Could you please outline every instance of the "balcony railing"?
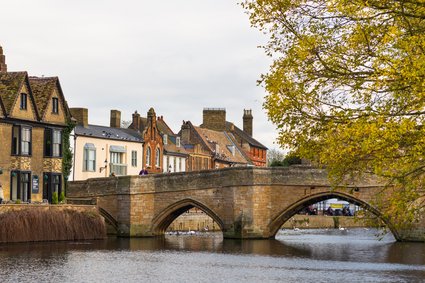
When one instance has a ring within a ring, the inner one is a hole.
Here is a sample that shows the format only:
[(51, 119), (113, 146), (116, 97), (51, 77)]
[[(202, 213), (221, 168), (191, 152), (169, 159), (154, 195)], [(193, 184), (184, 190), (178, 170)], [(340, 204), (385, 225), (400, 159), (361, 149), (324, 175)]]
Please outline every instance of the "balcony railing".
[(114, 173), (116, 176), (123, 175), (127, 175), (127, 165), (125, 164), (118, 164), (110, 163), (110, 167), (109, 165), (110, 170), (110, 174)]

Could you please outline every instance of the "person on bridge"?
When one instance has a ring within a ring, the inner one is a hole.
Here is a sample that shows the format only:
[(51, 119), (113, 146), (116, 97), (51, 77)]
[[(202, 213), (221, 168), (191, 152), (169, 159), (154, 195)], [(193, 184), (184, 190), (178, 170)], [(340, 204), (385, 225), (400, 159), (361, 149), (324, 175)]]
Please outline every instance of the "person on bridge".
[(139, 172), (139, 175), (148, 175), (148, 171), (144, 168)]

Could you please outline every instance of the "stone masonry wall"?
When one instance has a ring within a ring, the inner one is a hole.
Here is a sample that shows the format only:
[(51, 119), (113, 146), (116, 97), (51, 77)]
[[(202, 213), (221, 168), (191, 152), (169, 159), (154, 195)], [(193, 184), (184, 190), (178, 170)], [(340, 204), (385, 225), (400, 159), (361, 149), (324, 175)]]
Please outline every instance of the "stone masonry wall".
[(108, 200), (102, 205), (107, 210), (109, 205), (113, 206), (115, 197), (118, 209), (115, 216), (120, 226), (120, 235), (127, 236), (151, 236), (163, 234), (169, 224), (183, 212), (193, 207), (197, 207), (204, 211), (217, 222), (223, 232), (225, 238), (272, 238), (281, 226), (285, 222), (301, 208), (307, 204), (316, 202), (331, 197), (337, 197), (369, 206), (381, 189), (378, 179), (370, 177), (359, 180), (347, 180), (347, 186), (332, 188), (327, 179), (327, 173), (323, 170), (301, 167), (291, 167), (289, 168), (229, 168), (217, 170), (141, 176), (130, 176), (96, 179), (92, 179), (82, 182), (71, 182), (68, 191), (68, 198), (81, 198), (88, 197)]

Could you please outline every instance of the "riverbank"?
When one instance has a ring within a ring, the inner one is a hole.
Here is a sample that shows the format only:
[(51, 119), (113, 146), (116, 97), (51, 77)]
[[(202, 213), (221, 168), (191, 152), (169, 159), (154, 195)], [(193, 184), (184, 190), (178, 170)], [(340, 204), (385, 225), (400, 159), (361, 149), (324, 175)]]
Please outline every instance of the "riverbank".
[(304, 229), (312, 229), (333, 228), (337, 228), (341, 227), (348, 228), (355, 228), (370, 227), (371, 225), (365, 221), (365, 220), (350, 216), (336, 216), (314, 215), (303, 215), (297, 214), (290, 218), (282, 227), (284, 229), (291, 229), (295, 228)]
[(6, 204), (0, 206), (0, 243), (25, 242), (53, 241), (74, 240), (83, 240), (104, 239), (106, 236), (106, 230), (104, 221), (97, 211), (96, 206), (74, 205), (45, 205), (23, 204)]
[[(301, 229), (311, 229), (332, 228), (347, 227), (345, 228), (366, 227), (371, 226), (362, 219), (346, 216), (335, 216), (313, 215), (304, 215), (296, 214), (287, 221), (281, 228), (288, 229), (298, 228)], [(174, 220), (167, 230), (168, 231), (220, 231), (219, 225), (211, 218), (202, 211), (197, 209), (192, 209), (184, 213)]]

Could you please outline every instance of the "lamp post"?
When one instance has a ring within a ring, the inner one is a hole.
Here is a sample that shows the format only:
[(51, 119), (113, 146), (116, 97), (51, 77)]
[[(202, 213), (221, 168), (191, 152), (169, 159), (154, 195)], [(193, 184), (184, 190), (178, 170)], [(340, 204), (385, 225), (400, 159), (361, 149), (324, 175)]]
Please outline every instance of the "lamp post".
[[(108, 163), (107, 159), (105, 159), (104, 164), (104, 166), (102, 167), (100, 167), (100, 173), (104, 170), (108, 169), (107, 168)], [(106, 173), (105, 171), (105, 175), (106, 177)]]

